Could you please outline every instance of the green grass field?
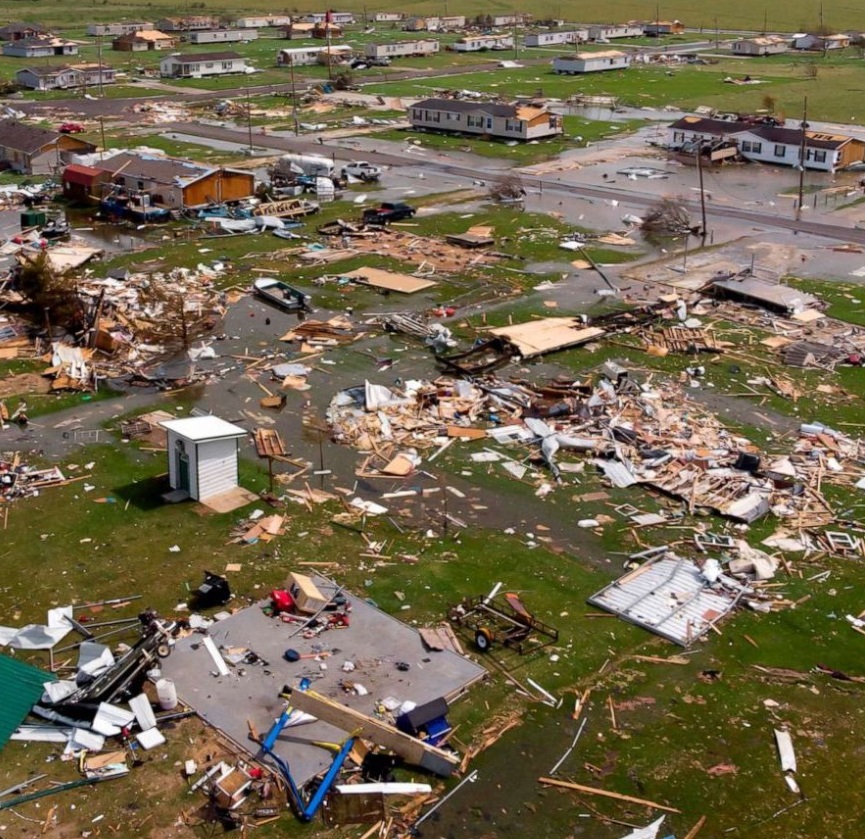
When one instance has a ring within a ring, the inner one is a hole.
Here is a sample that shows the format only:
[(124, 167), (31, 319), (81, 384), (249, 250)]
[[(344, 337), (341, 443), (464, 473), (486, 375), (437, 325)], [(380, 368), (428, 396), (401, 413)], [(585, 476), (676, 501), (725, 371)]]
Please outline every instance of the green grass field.
[[(724, 0), (698, 8), (688, 0), (669, 0), (660, 6), (661, 18), (679, 18), (689, 27), (714, 31), (717, 26), (727, 30), (744, 29), (763, 30), (764, 13), (768, 12), (767, 22), (769, 30), (798, 31), (815, 27), (819, 21), (820, 5), (816, 0), (794, 0), (779, 6), (755, 5), (744, 0)], [(14, 0), (1, 0), (0, 17), (9, 20), (32, 18), (56, 25), (80, 27), (82, 19), (91, 22), (144, 17), (150, 19), (181, 13), (180, 6), (168, 0), (151, 0), (146, 6), (123, 0), (88, 0), (74, 5), (37, 3), (30, 7)], [(566, 0), (545, 11), (547, 15), (582, 22), (603, 22), (654, 18), (656, 6), (640, 0), (611, 0), (601, 6), (589, 0)], [(194, 5), (190, 12), (231, 16), (276, 11), (260, 0), (208, 0)], [(446, 13), (472, 15), (527, 10), (526, 4), (511, 0), (486, 0), (479, 6), (466, 0), (450, 0)], [(841, 0), (825, 6), (825, 23), (836, 28), (861, 26), (861, 5), (854, 0)], [(441, 3), (433, 0), (407, 0), (396, 7), (408, 15), (428, 15), (445, 13)], [(359, 16), (394, 9), (393, 5), (364, 3), (360, 0), (348, 0), (339, 4), (339, 10), (352, 11)], [(321, 4), (307, 0), (300, 0), (289, 9), (279, 11), (305, 12), (322, 10)], [(530, 9), (537, 18), (544, 14), (542, 10)]]

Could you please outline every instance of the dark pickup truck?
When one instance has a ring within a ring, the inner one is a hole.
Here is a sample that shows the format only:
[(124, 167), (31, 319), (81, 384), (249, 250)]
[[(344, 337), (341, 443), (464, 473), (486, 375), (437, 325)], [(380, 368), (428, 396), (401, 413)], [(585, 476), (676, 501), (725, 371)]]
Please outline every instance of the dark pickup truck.
[(413, 217), (416, 213), (416, 209), (402, 202), (384, 202), (379, 207), (364, 209), (362, 218), (364, 223), (383, 225)]

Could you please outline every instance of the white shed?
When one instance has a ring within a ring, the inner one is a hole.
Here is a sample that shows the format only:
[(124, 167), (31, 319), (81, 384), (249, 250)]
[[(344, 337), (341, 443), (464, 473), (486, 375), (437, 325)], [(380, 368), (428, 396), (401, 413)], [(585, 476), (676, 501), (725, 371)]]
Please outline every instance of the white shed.
[(247, 430), (214, 416), (203, 416), (164, 421), (159, 424), (166, 429), (170, 485), (172, 489), (186, 491), (192, 499), (201, 501), (231, 490), (238, 486), (238, 440), (247, 436)]

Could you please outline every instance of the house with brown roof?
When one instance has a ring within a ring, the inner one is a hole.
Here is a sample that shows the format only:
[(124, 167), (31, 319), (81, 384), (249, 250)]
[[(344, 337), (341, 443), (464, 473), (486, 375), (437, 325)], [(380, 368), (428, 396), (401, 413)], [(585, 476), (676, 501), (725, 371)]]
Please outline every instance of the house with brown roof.
[(668, 21), (670, 20), (653, 20), (655, 21), (644, 22), (642, 25), (644, 35), (651, 37), (657, 37), (683, 34), (685, 31), (685, 25), (679, 20)]
[(154, 204), (174, 209), (181, 209), (204, 206), (208, 204), (240, 200), (253, 196), (255, 191), (255, 178), (252, 173), (228, 168), (216, 168), (179, 158), (123, 152), (92, 164), (92, 168), (108, 174), (105, 182), (110, 182), (131, 194), (147, 193)]
[(46, 28), (34, 23), (22, 23), (10, 23), (0, 27), (0, 41), (11, 42), (50, 34)]
[(444, 99), (428, 99), (417, 102), (408, 109), (408, 115), (412, 128), (482, 136), (492, 138), (520, 140), (531, 140), (563, 134), (562, 117), (549, 111), (546, 106), (527, 103), (502, 104), (482, 103)]
[(0, 161), (7, 163), (12, 170), (25, 174), (51, 174), (60, 169), (76, 155), (89, 154), (96, 150), (96, 146), (77, 137), (40, 128), (14, 120), (2, 120), (0, 124)]
[(59, 37), (51, 35), (40, 35), (11, 41), (3, 44), (2, 51), (3, 56), (31, 58), (76, 55), (80, 52), (78, 43)]
[(205, 76), (224, 75), (235, 73), (245, 73), (247, 69), (246, 59), (242, 56), (235, 52), (214, 52), (199, 54), (173, 54), (160, 60), (160, 75), (164, 77), (177, 78), (197, 78)]
[(175, 47), (176, 39), (172, 36), (154, 29), (145, 29), (121, 35), (112, 41), (112, 50), (136, 52), (168, 49)]
[(43, 66), (35, 65), (16, 71), (16, 82), (24, 87), (34, 90), (43, 91), (51, 90), (84, 88), (116, 83), (116, 69), (107, 65), (93, 64), (64, 65), (60, 66)]
[(100, 196), (100, 185), (108, 181), (109, 173), (103, 170), (79, 164), (69, 164), (63, 171), (61, 178), (62, 189), (64, 197), (71, 202), (84, 204), (94, 200), (98, 200)]

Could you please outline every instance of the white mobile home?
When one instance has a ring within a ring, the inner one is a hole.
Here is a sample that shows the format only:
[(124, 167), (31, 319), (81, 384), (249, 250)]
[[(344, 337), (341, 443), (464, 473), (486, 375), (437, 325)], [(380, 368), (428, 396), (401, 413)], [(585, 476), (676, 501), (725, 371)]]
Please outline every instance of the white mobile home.
[(734, 55), (751, 56), (763, 56), (787, 52), (789, 48), (789, 40), (779, 36), (763, 36), (751, 38), (745, 38), (734, 41), (731, 45), (731, 50)]
[(270, 15), (266, 16), (247, 16), (238, 18), (234, 23), (235, 28), (248, 29), (253, 29), (274, 27), (287, 26), (291, 24), (291, 17), (288, 15)]
[(366, 55), (371, 58), (392, 58), (412, 56), (426, 56), (438, 53), (440, 49), (440, 42), (435, 39), (420, 39), (416, 40), (407, 40), (388, 43), (367, 43)]
[(239, 485), (238, 456), (239, 440), (247, 436), (247, 430), (214, 416), (203, 416), (164, 421), (160, 424), (167, 430), (167, 447), (169, 471), (169, 484), (172, 489), (187, 492), (190, 498), (201, 501), (232, 490)]
[(86, 31), (88, 35), (97, 37), (106, 36), (116, 37), (122, 35), (130, 34), (142, 30), (149, 30), (154, 28), (153, 22), (138, 21), (134, 22), (126, 22), (103, 24), (92, 24), (88, 26)]
[(579, 43), (584, 42), (588, 40), (588, 29), (578, 29), (576, 30), (553, 30), (538, 32), (526, 33), (524, 37), (524, 46), (529, 47), (540, 47)]
[(214, 30), (192, 31), (187, 34), (186, 39), (188, 43), (197, 45), (204, 44), (227, 43), (245, 43), (258, 39), (258, 32), (254, 29), (227, 29), (225, 30)]
[(404, 17), (403, 13), (397, 12), (379, 12), (374, 15), (373, 21), (377, 23), (388, 23), (401, 21)]
[(317, 24), (322, 24), (328, 21), (328, 15), (330, 23), (342, 26), (354, 24), (355, 20), (354, 14), (349, 12), (338, 12), (333, 11), (327, 12), (312, 13), (302, 16), (299, 20), (310, 23)]
[(235, 73), (245, 73), (247, 68), (245, 58), (234, 52), (215, 52), (200, 54), (172, 54), (160, 60), (160, 75), (164, 77), (179, 78), (196, 78), (204, 76), (225, 75)]
[(563, 134), (563, 125), (561, 116), (551, 112), (544, 106), (517, 103), (513, 104), (476, 103), (459, 100), (430, 99), (417, 102), (408, 109), (408, 116), (412, 127), (454, 133), (478, 135), (492, 138), (528, 140)]
[(466, 36), (457, 40), (453, 45), (454, 50), (460, 52), (465, 52), (491, 50), (501, 50), (512, 49), (514, 46), (514, 40), (513, 35), (508, 34), (494, 35)]
[(621, 69), (626, 69), (630, 66), (631, 58), (630, 54), (621, 51), (610, 50), (599, 52), (578, 54), (556, 57), (553, 62), (553, 73), (564, 74), (572, 75)]
[(589, 40), (596, 41), (605, 41), (624, 38), (635, 38), (644, 36), (642, 26), (630, 23), (628, 24), (618, 24), (592, 25), (588, 27), (589, 36)]
[(329, 48), (325, 46), (280, 49), (277, 54), (277, 66), (284, 67), (291, 67), (310, 66), (319, 64), (327, 65), (329, 55), (331, 64), (337, 64), (349, 61), (353, 54), (353, 48), (348, 45), (333, 45)]

